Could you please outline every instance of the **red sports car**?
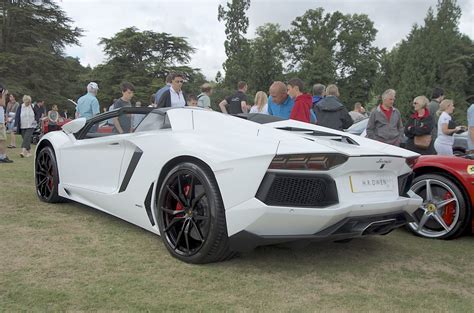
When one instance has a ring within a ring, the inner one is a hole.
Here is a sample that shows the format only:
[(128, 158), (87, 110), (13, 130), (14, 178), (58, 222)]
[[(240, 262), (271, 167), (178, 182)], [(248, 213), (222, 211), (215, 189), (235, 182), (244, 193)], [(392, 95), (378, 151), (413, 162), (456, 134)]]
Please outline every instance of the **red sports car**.
[(474, 234), (474, 155), (461, 157), (453, 156), (444, 156), (433, 155), (429, 156), (421, 156), (414, 167), (415, 177), (411, 189), (414, 192), (424, 199), (422, 206), (415, 213), (415, 221), (409, 224), (409, 229), (418, 235), (431, 238), (451, 239), (461, 235), (465, 230)]
[(49, 119), (46, 118), (42, 120), (41, 131), (43, 135), (53, 130), (58, 130), (62, 129), (62, 126), (70, 121), (72, 120), (70, 119), (68, 119), (60, 118), (58, 122), (54, 125), (53, 129), (50, 129), (52, 125), (50, 124)]

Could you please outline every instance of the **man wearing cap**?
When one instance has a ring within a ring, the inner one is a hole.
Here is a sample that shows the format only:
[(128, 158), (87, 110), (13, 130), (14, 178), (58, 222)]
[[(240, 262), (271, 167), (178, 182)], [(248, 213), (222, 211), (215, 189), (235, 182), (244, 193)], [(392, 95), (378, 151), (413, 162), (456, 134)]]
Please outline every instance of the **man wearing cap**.
[(99, 103), (96, 97), (99, 88), (96, 82), (90, 82), (87, 86), (87, 93), (78, 99), (76, 109), (76, 117), (84, 117), (87, 119), (89, 119), (96, 115), (100, 112), (100, 108)]

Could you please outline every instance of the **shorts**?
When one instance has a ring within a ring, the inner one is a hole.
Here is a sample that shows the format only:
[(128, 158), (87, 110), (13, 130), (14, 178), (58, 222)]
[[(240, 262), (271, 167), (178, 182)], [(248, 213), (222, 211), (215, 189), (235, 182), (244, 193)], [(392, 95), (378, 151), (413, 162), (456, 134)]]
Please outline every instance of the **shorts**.
[(6, 131), (5, 125), (2, 123), (0, 123), (0, 140), (6, 141), (7, 140)]

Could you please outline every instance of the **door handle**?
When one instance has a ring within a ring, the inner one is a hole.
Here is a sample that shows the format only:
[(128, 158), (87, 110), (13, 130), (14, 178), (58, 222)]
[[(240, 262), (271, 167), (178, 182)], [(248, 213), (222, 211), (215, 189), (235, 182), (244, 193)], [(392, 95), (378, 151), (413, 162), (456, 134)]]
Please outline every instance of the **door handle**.
[(113, 142), (115, 143), (110, 143), (109, 146), (116, 146), (121, 145), (117, 142)]

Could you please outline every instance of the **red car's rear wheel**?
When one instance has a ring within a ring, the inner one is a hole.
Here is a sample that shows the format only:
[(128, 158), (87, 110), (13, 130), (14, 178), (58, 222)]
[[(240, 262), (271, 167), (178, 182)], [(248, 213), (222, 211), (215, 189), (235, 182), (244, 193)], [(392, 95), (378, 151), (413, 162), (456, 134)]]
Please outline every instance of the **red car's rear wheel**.
[(411, 231), (420, 236), (432, 238), (449, 239), (455, 238), (461, 234), (465, 228), (469, 219), (469, 213), (464, 196), (454, 180), (447, 177), (435, 174), (425, 174), (415, 178), (411, 190), (424, 199), (422, 205), (418, 210), (414, 212), (415, 222), (409, 223), (408, 227)]

